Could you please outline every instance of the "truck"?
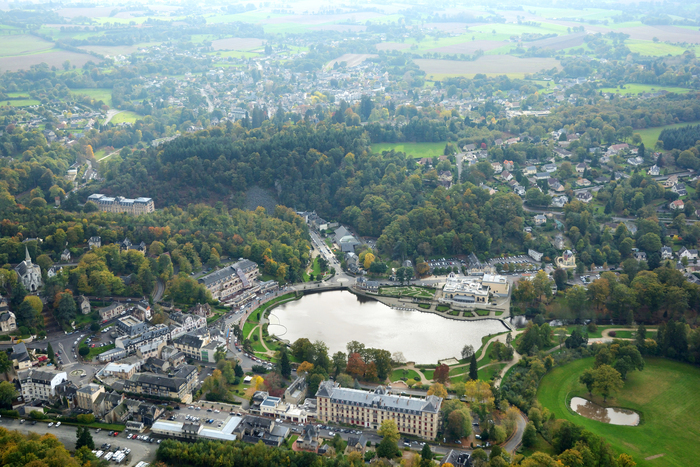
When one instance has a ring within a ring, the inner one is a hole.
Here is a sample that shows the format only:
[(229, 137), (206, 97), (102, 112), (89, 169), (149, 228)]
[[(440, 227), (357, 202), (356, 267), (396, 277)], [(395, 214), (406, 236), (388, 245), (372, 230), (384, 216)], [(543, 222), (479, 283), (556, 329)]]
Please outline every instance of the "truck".
[(112, 452), (108, 452), (104, 457), (104, 460), (108, 461), (112, 458), (114, 454)]

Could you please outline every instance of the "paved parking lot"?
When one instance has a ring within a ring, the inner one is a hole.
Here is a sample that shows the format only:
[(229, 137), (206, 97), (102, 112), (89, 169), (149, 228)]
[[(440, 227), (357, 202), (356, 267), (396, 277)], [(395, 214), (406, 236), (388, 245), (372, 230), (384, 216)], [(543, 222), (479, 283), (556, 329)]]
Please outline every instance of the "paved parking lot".
[[(187, 421), (187, 414), (191, 417), (200, 417), (199, 423), (206, 427), (214, 428), (218, 428), (218, 424), (221, 423), (225, 424), (231, 417), (229, 411), (219, 411), (219, 413), (209, 408), (202, 408), (196, 411), (196, 407), (202, 407), (199, 405), (191, 405), (189, 406), (185, 406), (178, 410), (174, 411), (173, 416), (175, 417), (174, 421), (183, 423)], [(211, 425), (205, 422), (210, 419), (216, 420)], [(240, 408), (235, 411), (240, 413)], [(188, 407), (195, 407), (191, 409)]]
[[(129, 462), (124, 462), (124, 465), (134, 465), (140, 461), (151, 462), (155, 460), (155, 455), (158, 447), (157, 443), (150, 444), (142, 441), (126, 439), (125, 433), (121, 433), (116, 437), (109, 435), (109, 431), (103, 430), (97, 434), (95, 429), (90, 429), (93, 440), (97, 449), (104, 443), (108, 443), (112, 445), (112, 452), (118, 447), (131, 449), (130, 458)], [(47, 423), (39, 422), (34, 426), (28, 421), (21, 425), (19, 420), (4, 418), (0, 418), (0, 426), (10, 430), (17, 430), (24, 434), (32, 432), (41, 435), (48, 433), (55, 435), (59, 441), (63, 443), (68, 450), (75, 450), (76, 434), (77, 427), (73, 426), (63, 425), (59, 427), (48, 427)]]

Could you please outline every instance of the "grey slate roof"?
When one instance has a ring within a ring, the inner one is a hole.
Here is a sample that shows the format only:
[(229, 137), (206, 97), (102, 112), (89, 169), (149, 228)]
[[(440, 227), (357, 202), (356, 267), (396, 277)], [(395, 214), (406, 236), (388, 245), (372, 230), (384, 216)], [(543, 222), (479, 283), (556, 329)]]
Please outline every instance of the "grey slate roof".
[(323, 381), (319, 387), (316, 397), (329, 397), (333, 402), (350, 405), (365, 407), (376, 407), (395, 412), (415, 414), (420, 414), (424, 412), (437, 413), (439, 410), (442, 402), (442, 398), (432, 395), (425, 398), (412, 398), (398, 395), (388, 394), (382, 386), (379, 386), (372, 392), (347, 388), (343, 388), (331, 381)]

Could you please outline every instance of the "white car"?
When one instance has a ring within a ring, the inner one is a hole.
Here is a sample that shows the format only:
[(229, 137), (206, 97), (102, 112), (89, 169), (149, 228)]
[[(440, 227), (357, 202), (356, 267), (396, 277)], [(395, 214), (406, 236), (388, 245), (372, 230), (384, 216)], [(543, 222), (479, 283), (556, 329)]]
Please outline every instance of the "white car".
[(58, 421), (55, 426), (58, 427), (62, 426), (61, 425), (61, 422), (59, 421)]
[(52, 422), (50, 423), (49, 423), (48, 427), (53, 427), (54, 425), (54, 423)]

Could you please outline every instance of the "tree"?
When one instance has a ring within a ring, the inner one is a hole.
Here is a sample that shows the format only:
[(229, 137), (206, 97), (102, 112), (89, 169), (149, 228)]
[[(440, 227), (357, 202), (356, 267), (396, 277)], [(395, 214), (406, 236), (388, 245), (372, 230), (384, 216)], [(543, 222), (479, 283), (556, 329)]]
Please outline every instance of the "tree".
[(590, 368), (586, 368), (579, 378), (579, 382), (584, 385), (585, 385), (587, 389), (589, 394), (591, 394), (595, 383), (595, 371)]
[(604, 396), (604, 401), (606, 401), (608, 396), (622, 389), (624, 384), (620, 373), (612, 367), (608, 365), (602, 365), (595, 370), (595, 376), (594, 389)]
[(215, 351), (214, 357), (216, 362), (218, 363), (220, 361), (225, 359), (226, 357), (227, 351), (225, 347), (223, 346), (219, 346)]
[(429, 444), (425, 443), (421, 451), (421, 458), (420, 467), (430, 467), (432, 464), (433, 454), (430, 448)]
[(0, 350), (0, 373), (7, 373), (12, 367), (13, 366), (6, 352), (1, 352)]
[(465, 360), (471, 358), (474, 353), (474, 349), (472, 345), (468, 344), (463, 347), (463, 348), (461, 352), (462, 358), (463, 359)]
[(359, 379), (363, 377), (366, 370), (366, 365), (359, 353), (355, 352), (350, 354), (348, 358), (348, 362), (345, 371), (351, 376), (357, 379)]
[(434, 395), (438, 397), (445, 398), (447, 398), (448, 394), (446, 389), (444, 385), (440, 383), (436, 382), (437, 383), (433, 383), (427, 393), (427, 395)]
[(568, 280), (567, 274), (565, 270), (561, 268), (557, 268), (554, 272), (553, 277), (554, 275), (554, 280), (556, 284), (558, 291), (560, 291), (564, 290), (566, 284), (567, 278)]
[(79, 347), (79, 352), (78, 350), (79, 355), (83, 357), (87, 356), (90, 352), (90, 349), (85, 345), (83, 345)]
[(371, 253), (368, 252), (364, 257), (364, 260), (363, 265), (365, 270), (369, 270), (371, 265), (375, 260), (375, 256)]
[(17, 398), (18, 394), (13, 384), (3, 380), (0, 384), (0, 406), (7, 409), (12, 409), (12, 401)]
[(289, 378), (291, 375), (291, 367), (289, 359), (288, 351), (284, 347), (281, 352), (279, 367), (281, 375), (286, 378)]
[(469, 378), (472, 380), (477, 380), (478, 378), (478, 371), (477, 362), (475, 354), (472, 354), (470, 364), (469, 374)]
[(450, 369), (447, 365), (443, 363), (438, 366), (434, 371), (433, 379), (437, 382), (442, 384), (446, 384), (449, 379), (449, 373)]
[(55, 353), (53, 349), (52, 344), (49, 342), (47, 346), (47, 357), (49, 361), (55, 365)]
[(78, 426), (76, 434), (76, 449), (79, 449), (84, 446), (88, 447), (91, 451), (95, 449), (95, 445), (92, 437), (88, 427), (84, 426)]
[(376, 451), (377, 457), (382, 458), (388, 458), (390, 459), (395, 457), (398, 451), (398, 447), (397, 442), (393, 441), (390, 438), (384, 437), (377, 447)]
[(395, 420), (391, 419), (387, 419), (382, 422), (378, 431), (377, 432), (378, 435), (383, 437), (388, 438), (394, 442), (398, 442), (400, 437), (397, 424)]
[(525, 447), (529, 447), (535, 444), (537, 440), (537, 431), (534, 423), (531, 421), (527, 423), (527, 424), (523, 434), (522, 442)]
[(297, 368), (297, 374), (302, 375), (310, 372), (314, 367), (314, 365), (307, 361), (303, 361)]

